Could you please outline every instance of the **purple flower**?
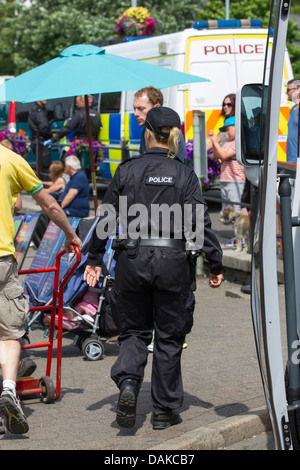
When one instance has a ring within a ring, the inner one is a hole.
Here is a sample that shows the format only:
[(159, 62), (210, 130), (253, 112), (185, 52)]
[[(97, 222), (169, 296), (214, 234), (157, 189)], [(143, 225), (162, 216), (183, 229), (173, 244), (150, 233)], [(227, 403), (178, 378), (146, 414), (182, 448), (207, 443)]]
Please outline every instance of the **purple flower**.
[[(67, 152), (68, 155), (72, 155), (72, 154), (77, 156), (80, 158), (82, 151), (85, 150), (89, 151), (89, 142), (82, 139), (77, 139), (73, 141), (72, 141), (69, 149)], [(93, 141), (92, 144), (94, 153), (96, 154), (96, 159), (101, 161), (105, 159), (107, 159), (107, 150), (104, 146), (101, 141)]]
[(4, 130), (0, 132), (0, 143), (4, 140), (8, 140), (11, 144), (12, 146), (12, 150), (25, 158), (29, 152), (30, 144), (30, 142), (28, 138), (23, 136), (21, 133), (22, 131), (14, 133), (11, 133), (8, 129), (4, 129)]
[[(219, 160), (217, 159), (212, 160), (211, 158), (207, 157), (207, 177), (202, 182), (209, 186), (219, 177), (220, 173), (221, 164)], [(188, 161), (192, 161), (193, 157), (193, 140), (188, 140), (186, 144), (187, 155), (187, 159)]]

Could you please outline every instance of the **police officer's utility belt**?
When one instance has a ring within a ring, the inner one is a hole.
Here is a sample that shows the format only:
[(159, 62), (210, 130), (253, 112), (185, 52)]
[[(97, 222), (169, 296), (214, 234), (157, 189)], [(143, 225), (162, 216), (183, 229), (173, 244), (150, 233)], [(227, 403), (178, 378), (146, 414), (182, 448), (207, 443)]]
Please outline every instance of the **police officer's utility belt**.
[(185, 251), (185, 241), (177, 239), (143, 239), (138, 238), (138, 239), (113, 239), (112, 249), (117, 251), (122, 249), (126, 250), (128, 257), (133, 258), (137, 256), (140, 246), (151, 247), (159, 247), (176, 248)]
[(185, 250), (185, 241), (178, 239), (141, 239), (140, 242), (140, 246), (158, 247), (162, 247), (175, 248)]

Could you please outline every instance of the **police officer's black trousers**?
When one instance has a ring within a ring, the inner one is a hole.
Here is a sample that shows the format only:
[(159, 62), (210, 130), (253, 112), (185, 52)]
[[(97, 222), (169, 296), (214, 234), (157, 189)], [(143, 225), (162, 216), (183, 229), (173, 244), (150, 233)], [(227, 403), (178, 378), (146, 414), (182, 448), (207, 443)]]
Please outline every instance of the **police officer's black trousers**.
[(190, 278), (188, 261), (183, 251), (171, 248), (145, 247), (139, 247), (139, 252), (136, 258), (130, 260), (125, 250), (120, 252), (116, 267), (115, 283), (112, 293), (111, 305), (114, 318), (120, 332), (119, 340), (120, 348), (119, 355), (111, 371), (111, 376), (118, 386), (127, 378), (132, 378), (142, 382), (148, 355), (147, 345), (151, 342), (153, 328), (155, 332), (155, 343), (154, 347), (151, 385), (154, 415), (178, 409), (181, 405), (183, 400), (183, 391), (180, 361), (182, 352), (182, 347), (185, 336), (191, 329), (193, 320), (194, 296), (190, 289)]

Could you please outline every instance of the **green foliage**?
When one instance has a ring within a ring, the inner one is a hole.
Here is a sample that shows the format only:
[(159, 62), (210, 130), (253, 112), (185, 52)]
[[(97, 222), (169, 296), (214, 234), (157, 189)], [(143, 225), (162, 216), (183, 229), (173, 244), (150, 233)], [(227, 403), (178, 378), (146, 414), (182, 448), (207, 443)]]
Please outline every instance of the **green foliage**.
[(300, 0), (293, 0), (292, 2), (291, 9), (291, 13), (297, 14), (300, 15)]
[(186, 28), (190, 28), (196, 20), (203, 8), (201, 2), (193, 0), (175, 0), (147, 1), (137, 3), (142, 3), (150, 11), (151, 15), (155, 20), (157, 24), (156, 34), (158, 35), (171, 33), (182, 30)]
[[(35, 67), (55, 57), (69, 45), (83, 43), (92, 43), (102, 40), (111, 40), (116, 38), (115, 26), (120, 14), (131, 6), (129, 0), (72, 0), (67, 3), (63, 0), (0, 0), (2, 9), (0, 20), (0, 75), (16, 75)], [(156, 35), (175, 32), (192, 26), (195, 20), (202, 19), (225, 19), (225, 0), (210, 0), (205, 4), (198, 0), (139, 0), (136, 5), (146, 7), (156, 22), (157, 26)], [(264, 27), (268, 27), (269, 13), (271, 0), (230, 0), (230, 18), (260, 18)], [(289, 24), (288, 45), (292, 60), (295, 73), (300, 74), (299, 47), (294, 42), (299, 39), (299, 30), (290, 20)]]
[(0, 75), (10, 75), (14, 73), (14, 61), (12, 55), (12, 53), (15, 35), (15, 20), (18, 10), (18, 6), (12, 1), (5, 2), (1, 2), (1, 10), (2, 8), (0, 19)]
[[(120, 14), (130, 6), (130, 2), (126, 0), (74, 0), (66, 3), (62, 0), (33, 0), (29, 2), (25, 0), (0, 0), (2, 5), (2, 15), (0, 21), (0, 75), (5, 74), (17, 75), (55, 57), (64, 49), (72, 44), (87, 43), (93, 43), (100, 40), (116, 39), (115, 26)], [(155, 1), (137, 2), (149, 9), (157, 24), (157, 34), (169, 33), (192, 26), (201, 7), (193, 0), (153, 0)]]
[[(261, 19), (263, 28), (268, 26), (271, 0), (230, 0), (230, 19)], [(225, 19), (225, 2), (221, 0), (210, 0), (206, 5), (204, 10), (198, 19), (204, 20), (205, 19)]]

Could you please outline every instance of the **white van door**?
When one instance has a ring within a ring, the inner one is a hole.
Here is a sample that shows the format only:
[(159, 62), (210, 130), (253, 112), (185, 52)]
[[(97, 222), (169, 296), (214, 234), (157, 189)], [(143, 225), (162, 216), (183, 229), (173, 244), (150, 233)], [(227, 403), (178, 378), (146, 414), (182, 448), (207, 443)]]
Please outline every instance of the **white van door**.
[(238, 88), (247, 83), (261, 83), (263, 80), (264, 64), (267, 34), (235, 34), (233, 38), (234, 44), (234, 49), (235, 53), (234, 57), (236, 65), (236, 69)]

